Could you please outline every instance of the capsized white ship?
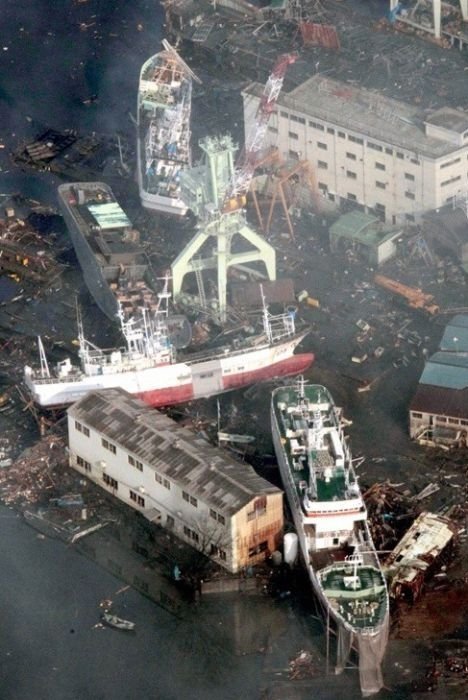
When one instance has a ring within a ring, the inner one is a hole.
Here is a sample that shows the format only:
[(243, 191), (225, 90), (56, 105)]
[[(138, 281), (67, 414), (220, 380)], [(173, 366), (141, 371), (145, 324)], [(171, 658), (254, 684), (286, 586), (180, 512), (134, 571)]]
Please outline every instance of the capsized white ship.
[(140, 200), (145, 208), (168, 214), (185, 215), (187, 207), (180, 197), (180, 173), (186, 168), (191, 166), (190, 130), (192, 79), (199, 80), (169, 43), (163, 39), (164, 50), (149, 58), (141, 68), (138, 92), (137, 111), (137, 172)]
[(102, 350), (85, 339), (81, 320), (78, 329), (80, 366), (74, 365), (68, 357), (50, 370), (42, 342), (39, 337), (40, 368), (36, 370), (27, 365), (24, 370), (24, 382), (37, 406), (47, 409), (62, 407), (77, 401), (90, 391), (108, 388), (120, 387), (155, 407), (172, 405), (195, 399), (208, 397), (268, 379), (300, 373), (309, 367), (314, 358), (312, 353), (293, 354), (296, 348), (307, 332), (296, 333), (294, 315), (289, 313), (272, 316), (265, 305), (263, 312), (263, 333), (248, 338), (234, 346), (217, 347), (211, 351), (190, 354), (179, 360), (167, 333), (167, 302), (170, 296), (166, 286), (160, 294), (160, 307), (152, 318), (143, 308), (140, 319), (126, 321), (121, 314), (121, 330), (126, 343), (123, 348)]
[(337, 627), (337, 657), (336, 672), (341, 672), (344, 668), (352, 647), (358, 652), (361, 690), (364, 697), (379, 692), (383, 684), (381, 665), (388, 639), (389, 607), (387, 586), (368, 528), (366, 510), (354, 470), (351, 452), (343, 432), (343, 419), (328, 390), (321, 385), (307, 385), (301, 376), (295, 385), (276, 389), (272, 393), (271, 416), (273, 441), (283, 483), (308, 574), (326, 619)]

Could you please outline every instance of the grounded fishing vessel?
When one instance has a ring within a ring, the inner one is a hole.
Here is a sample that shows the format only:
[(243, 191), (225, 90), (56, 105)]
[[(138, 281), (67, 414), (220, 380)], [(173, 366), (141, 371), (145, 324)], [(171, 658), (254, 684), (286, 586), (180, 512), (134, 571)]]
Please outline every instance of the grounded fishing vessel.
[(272, 394), (271, 418), (274, 446), (284, 486), (300, 544), (301, 552), (313, 587), (328, 623), (333, 620), (337, 627), (337, 673), (343, 670), (352, 647), (358, 652), (361, 688), (364, 697), (378, 692), (383, 684), (381, 665), (388, 638), (389, 609), (387, 587), (367, 524), (367, 514), (353, 467), (351, 453), (343, 432), (343, 419), (328, 390), (324, 386), (306, 384), (301, 376), (296, 385), (277, 389)]
[(138, 93), (137, 114), (137, 171), (140, 199), (144, 207), (164, 213), (183, 215), (188, 209), (180, 197), (180, 172), (191, 165), (190, 130), (192, 79), (198, 79), (167, 41), (163, 40), (164, 51), (159, 52), (146, 61), (141, 68)]
[(127, 321), (121, 316), (121, 327), (126, 347), (112, 350), (101, 350), (85, 339), (81, 321), (78, 329), (80, 366), (74, 366), (68, 357), (50, 371), (42, 343), (39, 337), (40, 370), (25, 366), (24, 381), (36, 405), (49, 409), (68, 405), (81, 398), (89, 391), (117, 387), (122, 388), (153, 406), (167, 406), (195, 399), (207, 397), (265, 380), (303, 372), (314, 360), (312, 353), (294, 355), (294, 351), (306, 333), (296, 333), (294, 315), (288, 313), (272, 316), (265, 306), (263, 312), (263, 333), (238, 342), (236, 346), (217, 347), (211, 351), (187, 355), (185, 359), (177, 359), (175, 349), (168, 336), (167, 325), (167, 303), (170, 296), (166, 283), (164, 290), (159, 294), (160, 306), (153, 316), (143, 309), (139, 322), (135, 317)]
[(112, 320), (117, 320), (121, 311), (126, 319), (143, 308), (157, 310), (158, 298), (152, 288), (153, 281), (148, 260), (139, 245), (139, 233), (133, 227), (129, 219), (116, 200), (111, 189), (105, 184), (101, 182), (78, 183), (61, 184), (58, 188), (59, 204), (67, 226), (87, 286), (96, 303), (104, 314)]

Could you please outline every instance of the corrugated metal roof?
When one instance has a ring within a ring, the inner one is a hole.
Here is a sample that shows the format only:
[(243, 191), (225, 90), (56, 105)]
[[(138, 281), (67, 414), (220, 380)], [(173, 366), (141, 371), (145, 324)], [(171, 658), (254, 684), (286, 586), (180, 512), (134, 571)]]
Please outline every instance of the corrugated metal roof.
[(120, 206), (117, 202), (106, 202), (108, 203), (96, 204), (88, 206), (88, 209), (96, 221), (100, 228), (104, 230), (130, 227), (131, 223), (127, 216)]
[(440, 351), (447, 351), (458, 354), (463, 353), (468, 353), (468, 315), (460, 314), (454, 316), (446, 327), (444, 334), (440, 343)]
[(204, 440), (166, 416), (121, 389), (110, 389), (98, 392), (92, 392), (68, 409), (68, 414), (75, 419), (91, 427), (162, 475), (166, 476), (208, 505), (225, 514), (233, 514), (260, 494), (281, 493), (279, 489), (257, 475), (251, 466), (231, 460), (225, 451), (211, 446)]
[(377, 217), (358, 211), (353, 211), (340, 216), (338, 220), (330, 227), (330, 235), (356, 240), (368, 246), (376, 247), (385, 241), (401, 233), (401, 228), (392, 228), (383, 225), (381, 221)]
[(468, 353), (452, 352), (436, 352), (429, 360), (426, 364), (420, 379), (420, 384), (423, 384), (450, 389), (462, 390), (468, 387)]
[(468, 419), (468, 388), (460, 391), (433, 386), (420, 384), (417, 389), (410, 405), (410, 410), (437, 415)]

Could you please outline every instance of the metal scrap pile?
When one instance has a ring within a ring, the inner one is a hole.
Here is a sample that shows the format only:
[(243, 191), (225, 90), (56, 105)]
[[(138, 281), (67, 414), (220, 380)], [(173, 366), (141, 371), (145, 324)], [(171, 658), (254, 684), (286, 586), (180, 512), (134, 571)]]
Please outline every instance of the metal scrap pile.
[(309, 651), (302, 650), (296, 658), (290, 661), (289, 666), (289, 678), (292, 680), (302, 680), (315, 677), (318, 673), (318, 667), (317, 662)]
[(55, 470), (66, 463), (65, 444), (65, 439), (54, 435), (47, 435), (31, 448), (27, 449), (12, 465), (0, 471), (0, 498), (5, 503), (21, 507), (27, 504), (36, 503), (42, 500), (45, 491), (50, 495), (50, 490), (56, 487)]
[(410, 498), (398, 490), (398, 485), (391, 484), (388, 480), (382, 483), (377, 483), (368, 488), (363, 495), (368, 512), (368, 519), (372, 538), (377, 550), (388, 550), (393, 548), (403, 533), (411, 523), (418, 513), (411, 504)]

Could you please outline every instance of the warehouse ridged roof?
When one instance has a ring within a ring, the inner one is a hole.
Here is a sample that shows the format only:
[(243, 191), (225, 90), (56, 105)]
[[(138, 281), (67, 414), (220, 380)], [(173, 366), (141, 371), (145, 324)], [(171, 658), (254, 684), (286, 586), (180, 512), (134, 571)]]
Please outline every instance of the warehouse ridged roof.
[(440, 351), (448, 351), (457, 354), (464, 353), (468, 353), (468, 315), (464, 314), (459, 314), (454, 316), (446, 327), (444, 334), (440, 343)]
[(462, 390), (468, 388), (468, 353), (444, 352), (436, 352), (425, 365), (419, 384), (441, 387), (448, 389)]
[(117, 388), (90, 393), (68, 409), (69, 416), (89, 426), (160, 474), (167, 477), (208, 505), (226, 514), (233, 514), (259, 495), (282, 492), (258, 475), (250, 465), (232, 460), (225, 451), (210, 445), (205, 440), (123, 390)]

